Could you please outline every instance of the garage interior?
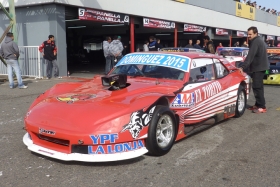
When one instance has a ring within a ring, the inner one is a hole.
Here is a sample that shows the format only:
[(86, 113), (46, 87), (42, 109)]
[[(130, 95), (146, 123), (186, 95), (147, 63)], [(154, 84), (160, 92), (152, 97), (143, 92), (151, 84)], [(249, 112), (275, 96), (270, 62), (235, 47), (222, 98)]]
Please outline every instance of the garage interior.
[[(95, 73), (93, 72), (104, 73), (105, 61), (102, 48), (102, 44), (106, 36), (112, 37), (116, 35), (121, 36), (123, 45), (127, 47), (126, 53), (130, 53), (130, 29), (129, 25), (119, 24), (114, 24), (106, 22), (87, 21), (78, 19), (78, 7), (73, 7), (67, 6), (65, 8), (66, 16), (65, 14), (66, 31), (68, 71), (78, 73)], [(143, 17), (134, 17), (135, 27), (135, 52), (138, 48), (143, 51), (143, 45), (146, 39), (148, 41), (150, 36), (160, 39), (162, 47), (174, 47), (174, 29), (167, 29), (149, 28), (143, 27)], [(202, 45), (204, 33), (194, 32), (183, 32), (184, 23), (178, 25), (178, 47), (185, 47), (188, 43), (189, 39), (192, 39), (194, 45), (197, 39), (201, 40)]]

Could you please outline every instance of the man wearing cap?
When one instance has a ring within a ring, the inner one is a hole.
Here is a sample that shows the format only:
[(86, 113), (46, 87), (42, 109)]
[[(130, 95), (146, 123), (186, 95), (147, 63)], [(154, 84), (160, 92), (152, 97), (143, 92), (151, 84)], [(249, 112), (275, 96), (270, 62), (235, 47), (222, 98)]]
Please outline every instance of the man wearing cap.
[(17, 78), (18, 84), (18, 88), (22, 89), (26, 89), (27, 87), (22, 83), (21, 72), (19, 66), (18, 60), (19, 56), (19, 50), (18, 45), (12, 40), (14, 40), (14, 36), (13, 33), (9, 32), (6, 35), (5, 41), (2, 44), (0, 50), (0, 56), (2, 56), (5, 60), (7, 64), (7, 69), (9, 84), (11, 89), (15, 88), (14, 87), (13, 76), (13, 68), (14, 70)]
[(113, 66), (117, 64), (118, 62), (122, 57), (123, 46), (121, 40), (120, 42), (121, 38), (120, 36), (114, 36), (113, 41), (110, 43), (109, 48), (109, 53), (111, 54), (112, 58)]

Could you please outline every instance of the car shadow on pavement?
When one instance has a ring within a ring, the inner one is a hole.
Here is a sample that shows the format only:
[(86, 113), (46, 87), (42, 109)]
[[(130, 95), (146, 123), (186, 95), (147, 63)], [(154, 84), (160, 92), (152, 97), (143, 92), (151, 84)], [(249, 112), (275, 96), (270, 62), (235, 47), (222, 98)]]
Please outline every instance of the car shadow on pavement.
[(136, 163), (141, 161), (145, 159), (144, 156), (142, 156), (135, 158), (124, 160), (117, 161), (99, 162), (90, 162), (72, 161), (64, 161), (48, 157), (37, 153), (32, 152), (30, 153), (39, 158), (40, 157), (50, 161), (66, 165), (72, 165), (87, 166), (91, 167), (92, 166), (113, 166), (128, 165)]

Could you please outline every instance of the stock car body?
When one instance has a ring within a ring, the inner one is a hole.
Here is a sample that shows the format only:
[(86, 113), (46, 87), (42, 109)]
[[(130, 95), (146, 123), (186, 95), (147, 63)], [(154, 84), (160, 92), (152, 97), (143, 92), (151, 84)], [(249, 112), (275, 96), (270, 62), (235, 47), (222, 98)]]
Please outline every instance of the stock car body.
[(244, 62), (245, 59), (248, 54), (249, 50), (249, 48), (243, 47), (221, 47), (215, 52), (220, 56), (222, 56), (230, 60), (230, 59), (235, 61), (235, 66), (238, 67), (239, 63)]
[(270, 84), (279, 85), (280, 83), (280, 48), (278, 47), (272, 47), (267, 49), (268, 56), (268, 60), (270, 64), (269, 70), (267, 70), (263, 80), (264, 85), (265, 84)]
[(170, 52), (192, 52), (205, 53), (205, 51), (201, 49), (191, 48), (174, 47), (173, 47), (170, 47), (166, 48), (162, 48), (161, 51)]
[(24, 144), (33, 152), (60, 160), (69, 161), (99, 162), (123, 160), (138, 157), (146, 153), (157, 156), (163, 155), (169, 152), (175, 142), (185, 137), (201, 126), (210, 125), (231, 117), (240, 117), (244, 112), (249, 93), (249, 77), (241, 73), (225, 59), (213, 54), (185, 52), (180, 53), (168, 52), (145, 52), (140, 53), (131, 53), (123, 57), (107, 76), (95, 76), (89, 81), (59, 83), (39, 96), (29, 108), (24, 120), (26, 133), (23, 138)]

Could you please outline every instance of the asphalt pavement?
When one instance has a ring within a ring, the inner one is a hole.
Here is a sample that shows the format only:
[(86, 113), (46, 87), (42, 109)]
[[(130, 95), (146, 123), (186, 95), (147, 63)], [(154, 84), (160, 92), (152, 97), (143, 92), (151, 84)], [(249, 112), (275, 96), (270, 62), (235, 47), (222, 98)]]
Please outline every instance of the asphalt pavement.
[[(64, 162), (31, 153), (22, 142), (22, 138), (25, 133), (23, 119), (33, 100), (40, 94), (57, 83), (65, 81), (78, 81), (73, 75), (69, 78), (44, 80), (24, 79), (25, 83), (29, 85), (28, 89), (10, 89), (7, 82), (0, 82), (0, 187), (33, 187), (44, 186), (75, 187), (79, 186), (114, 187), (122, 186), (127, 187), (149, 186), (162, 187), (188, 187), (204, 186), (208, 187), (231, 186), (249, 187), (280, 186), (280, 105), (280, 86), (265, 86), (265, 94), (268, 110), (267, 114), (255, 114), (247, 110), (241, 118), (233, 118), (229, 119), (180, 141), (176, 143), (168, 154), (160, 157), (145, 155), (138, 158), (124, 161), (101, 163)], [(77, 74), (76, 77), (91, 78), (93, 74)], [(248, 104), (254, 104), (254, 98), (251, 93)]]

